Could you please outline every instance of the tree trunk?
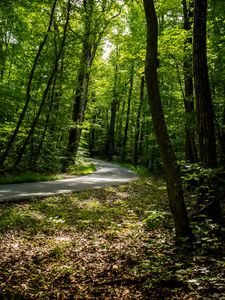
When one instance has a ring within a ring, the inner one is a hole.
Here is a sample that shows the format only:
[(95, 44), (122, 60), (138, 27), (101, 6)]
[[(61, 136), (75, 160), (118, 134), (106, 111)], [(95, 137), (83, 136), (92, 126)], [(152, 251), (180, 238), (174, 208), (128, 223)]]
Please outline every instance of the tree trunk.
[[(223, 163), (225, 160), (225, 102), (224, 100), (223, 107), (222, 124), (222, 126), (218, 126), (218, 133), (220, 146), (221, 152), (221, 156)], [(225, 83), (224, 85), (224, 96), (225, 94)]]
[(83, 60), (81, 60), (80, 65), (80, 70), (78, 75), (77, 84), (76, 88), (74, 101), (73, 106), (72, 119), (74, 124), (72, 128), (71, 129), (70, 128), (67, 148), (66, 159), (63, 163), (63, 167), (65, 170), (68, 166), (70, 162), (74, 160), (74, 156), (75, 148), (77, 148), (76, 144), (77, 132), (77, 123), (79, 119), (80, 108), (82, 99), (82, 91), (83, 83), (85, 76), (85, 74), (83, 68)]
[(19, 130), (21, 126), (28, 107), (31, 97), (31, 88), (35, 71), (42, 51), (47, 41), (49, 33), (51, 29), (53, 23), (53, 19), (56, 6), (57, 0), (55, 0), (52, 7), (50, 19), (47, 31), (42, 42), (40, 44), (35, 58), (29, 78), (26, 91), (26, 100), (15, 129), (13, 133), (0, 160), (0, 168), (3, 168), (5, 162), (18, 134)]
[(126, 154), (127, 150), (126, 148), (127, 146), (128, 132), (130, 117), (130, 111), (131, 103), (133, 88), (134, 70), (134, 66), (132, 65), (131, 75), (130, 80), (130, 86), (128, 98), (127, 110), (126, 121), (124, 132), (124, 134), (122, 146), (121, 159), (123, 163), (126, 159), (127, 153)]
[(193, 55), (194, 63), (194, 68), (195, 90), (197, 105), (198, 131), (199, 136), (200, 158), (202, 163), (205, 168), (213, 168), (217, 166), (216, 145), (215, 136), (214, 119), (213, 106), (212, 102), (209, 82), (207, 61), (206, 48), (206, 24), (207, 4), (207, 0), (194, 0), (194, 51)]
[(97, 121), (97, 116), (95, 113), (92, 118), (92, 124), (90, 129), (89, 138), (89, 151), (90, 157), (94, 157), (95, 153), (95, 144), (96, 134), (96, 130), (95, 125)]
[(53, 105), (55, 95), (55, 91), (56, 79), (55, 77), (53, 84), (51, 95), (49, 101), (50, 99), (50, 103), (48, 111), (46, 116), (44, 128), (41, 138), (39, 142), (39, 144), (35, 154), (35, 161), (33, 161), (33, 163), (35, 166), (36, 169), (36, 164), (40, 156), (42, 150), (46, 135), (49, 124), (49, 122)]
[(94, 1), (92, 0), (89, 1), (83, 0), (84, 18), (84, 24), (85, 28), (83, 40), (82, 51), (80, 60), (80, 64), (78, 73), (73, 106), (72, 116), (73, 126), (69, 131), (69, 135), (66, 153), (66, 157), (63, 163), (63, 169), (67, 169), (70, 163), (74, 162), (75, 158), (79, 145), (81, 133), (81, 128), (79, 128), (80, 124), (83, 120), (81, 111), (86, 107), (88, 91), (89, 80), (90, 74), (89, 75), (91, 64), (92, 64), (91, 55), (92, 46), (90, 41), (91, 35), (91, 29), (92, 17), (94, 5)]
[(184, 201), (180, 174), (175, 155), (172, 148), (165, 121), (162, 104), (159, 91), (159, 87), (157, 71), (157, 56), (158, 48), (157, 50), (158, 29), (157, 18), (153, 0), (144, 0), (144, 5), (147, 24), (147, 43), (146, 66), (146, 72), (145, 70), (147, 88), (153, 123), (157, 141), (159, 146), (161, 158), (164, 165), (166, 178), (169, 203), (174, 223), (176, 235), (176, 241), (178, 244), (182, 242), (182, 238), (187, 238), (192, 239), (192, 234), (189, 226), (189, 222)]
[(124, 114), (125, 110), (125, 106), (126, 102), (125, 97), (127, 90), (127, 88), (129, 81), (127, 83), (127, 80), (125, 76), (124, 81), (121, 88), (119, 81), (118, 84), (118, 88), (120, 88), (120, 102), (118, 98), (117, 113), (115, 135), (115, 148), (116, 146), (121, 153), (122, 151), (123, 133), (122, 131), (123, 125)]
[(106, 150), (106, 154), (109, 160), (112, 160), (115, 149), (115, 128), (116, 116), (118, 97), (117, 87), (118, 73), (118, 67), (116, 64), (115, 71), (114, 85), (113, 92), (113, 98), (111, 106), (111, 112), (110, 123), (108, 133)]
[[(9, 44), (8, 38), (4, 35), (0, 27), (1, 32), (0, 30), (0, 81), (3, 81), (6, 67), (7, 56), (8, 52)], [(3, 46), (3, 44), (5, 46), (5, 50)], [(3, 41), (4, 39), (4, 43)]]
[(139, 145), (140, 133), (141, 122), (140, 117), (141, 119), (141, 114), (142, 106), (144, 98), (144, 87), (145, 83), (144, 76), (142, 76), (141, 79), (140, 97), (140, 100), (137, 114), (136, 123), (135, 139), (134, 142), (133, 158), (133, 162), (136, 166), (138, 162), (139, 149)]
[[(186, 118), (185, 131), (185, 160), (191, 163), (197, 162), (197, 149), (195, 141), (195, 133), (193, 125), (194, 123), (194, 109), (193, 86), (193, 77), (192, 62), (193, 60), (191, 48), (192, 46), (192, 37), (187, 37), (185, 41), (184, 48), (184, 76), (185, 90), (184, 101)], [(192, 24), (193, 14), (192, 10), (193, 8), (193, 4), (192, 0), (188, 8), (187, 5), (187, 0), (183, 0), (184, 29), (188, 32), (186, 33), (190, 32)]]
[[(198, 128), (199, 134), (199, 138), (200, 156), (202, 164), (206, 168), (215, 168), (217, 164), (216, 144), (213, 107), (209, 82), (207, 59), (206, 46), (206, 30), (207, 8), (207, 0), (194, 0), (194, 54), (193, 52), (194, 60), (194, 68), (195, 90), (197, 105)], [(220, 221), (221, 215), (220, 201), (215, 201), (208, 211), (207, 213), (209, 218), (212, 218), (215, 222)]]
[(69, 163), (74, 161), (76, 157), (80, 142), (82, 131), (82, 124), (84, 120), (85, 116), (85, 112), (88, 100), (88, 95), (90, 76), (90, 70), (97, 51), (99, 45), (101, 41), (103, 35), (109, 23), (104, 24), (102, 29), (97, 35), (92, 32), (97, 29), (92, 29), (92, 21), (94, 9), (95, 1), (93, 0), (84, 0), (83, 5), (85, 12), (85, 30), (83, 42), (83, 46), (77, 83), (73, 105), (73, 109), (72, 118), (74, 125), (70, 130), (66, 154), (66, 158), (63, 163), (63, 169), (66, 169), (68, 167)]

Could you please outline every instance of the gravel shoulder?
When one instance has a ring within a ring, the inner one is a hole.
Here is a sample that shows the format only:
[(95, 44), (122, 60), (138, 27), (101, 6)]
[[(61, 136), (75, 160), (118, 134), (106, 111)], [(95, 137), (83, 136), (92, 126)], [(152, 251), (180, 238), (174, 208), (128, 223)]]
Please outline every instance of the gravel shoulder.
[(99, 188), (107, 186), (113, 186), (123, 184), (138, 178), (137, 174), (127, 169), (111, 163), (99, 160), (93, 159), (89, 159), (94, 163), (96, 167), (96, 172), (88, 175), (71, 177), (61, 180), (40, 182), (28, 183), (14, 184), (0, 185), (0, 203), (9, 201), (15, 202), (31, 198), (41, 198), (50, 196), (75, 192), (86, 190)]

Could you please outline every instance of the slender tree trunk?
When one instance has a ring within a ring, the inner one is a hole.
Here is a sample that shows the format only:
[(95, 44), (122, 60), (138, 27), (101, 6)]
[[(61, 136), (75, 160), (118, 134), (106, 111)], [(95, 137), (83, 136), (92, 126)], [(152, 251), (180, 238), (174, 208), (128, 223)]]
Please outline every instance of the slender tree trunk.
[(59, 50), (58, 54), (56, 56), (54, 66), (50, 76), (47, 83), (46, 87), (44, 91), (40, 105), (36, 115), (32, 123), (31, 128), (27, 136), (19, 153), (15, 162), (14, 167), (17, 167), (20, 163), (25, 152), (27, 145), (28, 145), (31, 138), (37, 125), (38, 121), (42, 111), (45, 104), (45, 101), (47, 97), (50, 88), (53, 80), (57, 72), (59, 64), (59, 61), (61, 57), (65, 43), (66, 39), (67, 30), (69, 22), (70, 13), (70, 9), (71, 5), (70, 0), (68, 0), (67, 18), (64, 27), (63, 36)]
[(116, 64), (115, 71), (114, 85), (113, 92), (113, 98), (111, 106), (111, 112), (110, 123), (108, 133), (107, 142), (106, 153), (108, 157), (109, 160), (112, 160), (115, 149), (115, 128), (116, 116), (118, 97), (117, 87), (118, 73), (118, 67)]
[(4, 37), (2, 29), (0, 27), (0, 78), (2, 82), (3, 78), (3, 72), (4, 66), (3, 68), (4, 64), (4, 54), (3, 45), (3, 41)]
[[(122, 147), (123, 135), (122, 128), (124, 116), (125, 106), (126, 102), (125, 98), (128, 82), (127, 84), (126, 76), (124, 79), (124, 85), (123, 83), (122, 88), (120, 91), (120, 97), (121, 101), (118, 100), (117, 110), (116, 127), (115, 132), (116, 130), (115, 137), (115, 143), (118, 149), (121, 151)], [(118, 86), (119, 88), (120, 84), (118, 81)]]
[(69, 136), (67, 148), (66, 159), (64, 163), (63, 162), (63, 166), (65, 170), (68, 166), (71, 160), (73, 160), (73, 154), (75, 150), (74, 150), (76, 147), (75, 142), (76, 144), (77, 130), (77, 124), (79, 117), (80, 108), (82, 99), (82, 88), (85, 75), (84, 73), (83, 66), (83, 62), (80, 62), (80, 70), (78, 75), (77, 84), (74, 101), (73, 106), (72, 119), (75, 125), (71, 128), (69, 132)]
[(88, 72), (85, 77), (83, 84), (83, 97), (81, 102), (81, 106), (79, 116), (79, 118), (77, 122), (76, 133), (74, 148), (73, 154), (75, 159), (77, 154), (80, 142), (82, 131), (82, 125), (84, 121), (86, 108), (88, 101), (88, 94), (90, 77), (90, 73)]
[[(223, 111), (222, 126), (218, 126), (219, 138), (220, 147), (221, 151), (222, 160), (225, 161), (225, 100), (223, 106)], [(224, 96), (225, 94), (225, 83), (224, 85)]]
[(179, 170), (169, 137), (166, 125), (159, 91), (159, 87), (157, 71), (157, 51), (158, 27), (156, 14), (153, 0), (143, 0), (147, 24), (147, 43), (146, 66), (146, 82), (153, 123), (157, 141), (159, 146), (161, 158), (164, 165), (166, 178), (169, 203), (174, 223), (176, 235), (176, 242), (181, 243), (181, 238), (189, 238), (191, 241), (192, 235), (189, 225), (189, 222), (184, 201), (181, 180)]
[[(6, 67), (7, 55), (8, 54), (9, 42), (7, 41), (4, 42), (4, 44), (1, 40), (0, 43), (0, 81), (3, 81), (4, 80), (4, 76)], [(1, 37), (2, 40), (6, 37)], [(3, 49), (3, 44), (5, 47), (5, 49)]]
[(206, 48), (206, 24), (207, 4), (207, 0), (194, 0), (194, 51), (193, 55), (194, 63), (194, 68), (195, 90), (197, 105), (198, 128), (199, 140), (200, 154), (200, 158), (202, 163), (205, 168), (213, 168), (217, 166), (216, 145), (215, 136), (214, 119), (213, 106), (212, 102), (209, 82), (207, 61)]
[(144, 98), (144, 87), (145, 83), (144, 76), (142, 76), (141, 79), (140, 97), (140, 100), (137, 114), (136, 123), (136, 128), (134, 144), (133, 157), (133, 162), (136, 166), (138, 162), (139, 148), (139, 144), (140, 134), (141, 122), (140, 122), (142, 106)]
[(21, 126), (25, 115), (29, 104), (31, 99), (31, 90), (34, 74), (42, 51), (46, 43), (53, 23), (53, 19), (56, 6), (57, 0), (55, 0), (52, 7), (48, 28), (43, 40), (40, 44), (35, 58), (29, 78), (26, 91), (26, 100), (23, 109), (21, 113), (15, 129), (12, 135), (0, 160), (0, 168), (3, 168), (5, 162), (18, 134), (19, 130)]
[(118, 149), (121, 150), (122, 146), (123, 135), (122, 131), (123, 125), (123, 119), (125, 108), (125, 102), (126, 102), (124, 98), (122, 96), (122, 103), (118, 103), (117, 110), (116, 126), (116, 130), (115, 137), (116, 142), (115, 143)]
[(8, 72), (7, 77), (7, 81), (10, 82), (12, 70), (14, 56), (15, 54), (15, 44), (14, 44), (10, 47), (12, 47), (12, 54), (9, 64)]
[[(195, 133), (193, 125), (194, 123), (194, 108), (193, 85), (193, 72), (192, 68), (193, 62), (193, 58), (191, 49), (192, 45), (192, 37), (187, 37), (185, 41), (184, 48), (184, 76), (185, 90), (184, 101), (186, 118), (185, 131), (185, 157), (186, 161), (188, 161), (192, 163), (197, 162), (197, 149), (195, 141)], [(187, 0), (183, 0), (184, 29), (189, 33), (191, 29), (193, 21), (193, 2), (190, 3), (188, 8), (187, 5)]]
[(95, 144), (96, 134), (96, 130), (95, 125), (97, 121), (97, 117), (96, 112), (92, 118), (92, 124), (90, 129), (89, 142), (89, 149), (90, 157), (93, 157), (95, 154)]
[(44, 129), (35, 155), (35, 160), (34, 164), (36, 164), (39, 158), (40, 154), (42, 150), (45, 139), (45, 138), (49, 124), (49, 122), (53, 105), (55, 92), (56, 79), (55, 77), (53, 84), (50, 100), (50, 104), (49, 107), (46, 117)]
[(130, 118), (130, 111), (132, 96), (133, 88), (134, 70), (134, 66), (132, 65), (131, 75), (130, 80), (130, 86), (128, 98), (127, 110), (126, 121), (124, 132), (124, 134), (122, 146), (121, 160), (124, 162), (126, 159), (127, 151), (126, 146), (127, 148), (128, 131)]

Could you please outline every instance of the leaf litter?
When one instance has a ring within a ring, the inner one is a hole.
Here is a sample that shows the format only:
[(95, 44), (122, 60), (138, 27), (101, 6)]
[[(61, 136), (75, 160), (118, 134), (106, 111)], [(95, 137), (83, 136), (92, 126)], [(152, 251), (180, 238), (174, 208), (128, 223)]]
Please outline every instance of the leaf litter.
[(223, 242), (221, 235), (215, 234), (215, 229), (209, 221), (201, 228), (197, 227), (198, 243), (192, 252), (180, 251), (175, 248), (173, 241), (173, 227), (168, 212), (165, 184), (162, 179), (152, 177), (143, 179), (118, 187), (112, 187), (69, 195), (39, 200), (18, 204), (4, 204), (0, 208), (0, 299), (136, 299), (225, 299), (225, 270)]

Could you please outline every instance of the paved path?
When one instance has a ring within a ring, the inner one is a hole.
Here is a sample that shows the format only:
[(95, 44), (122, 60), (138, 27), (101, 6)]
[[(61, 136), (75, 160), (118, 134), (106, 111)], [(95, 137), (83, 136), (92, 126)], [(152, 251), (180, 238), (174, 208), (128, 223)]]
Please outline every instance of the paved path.
[(122, 184), (127, 182), (138, 177), (138, 175), (131, 171), (111, 163), (105, 162), (100, 160), (90, 159), (96, 166), (97, 171), (91, 174), (77, 177), (71, 177), (66, 179), (54, 181), (37, 182), (31, 183), (14, 184), (0, 185), (0, 202), (13, 201), (17, 201), (26, 199), (34, 197), (39, 198), (55, 195), (80, 191), (91, 189), (94, 189), (102, 187)]

